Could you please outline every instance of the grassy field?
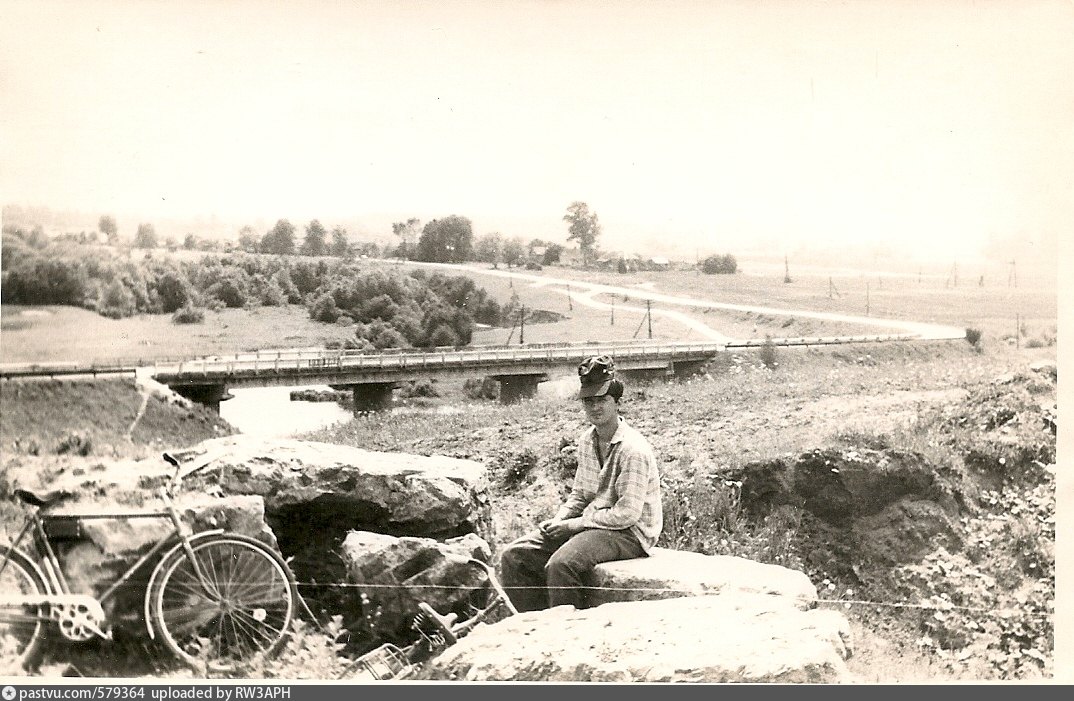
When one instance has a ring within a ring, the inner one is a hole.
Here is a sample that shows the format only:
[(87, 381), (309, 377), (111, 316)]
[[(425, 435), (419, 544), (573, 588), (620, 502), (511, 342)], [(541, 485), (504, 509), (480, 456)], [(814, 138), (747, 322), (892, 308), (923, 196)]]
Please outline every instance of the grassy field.
[[(0, 362), (116, 360), (223, 354), (271, 348), (316, 347), (351, 336), (347, 328), (312, 321), (303, 307), (208, 311), (202, 324), (176, 325), (168, 315), (144, 315), (122, 320), (108, 319), (87, 310), (65, 307), (25, 307), (2, 305), (0, 312), (3, 339)], [(872, 278), (868, 295), (868, 316), (982, 329), (984, 346), (999, 344), (1020, 345), (1054, 345), (1057, 333), (1057, 298), (1053, 279), (1011, 288), (997, 282), (981, 287), (963, 282), (956, 288), (932, 277), (917, 281), (913, 276)], [(678, 270), (624, 274), (595, 272), (556, 266), (525, 274), (638, 289), (714, 302), (866, 316), (865, 277), (832, 277), (841, 296), (828, 297), (828, 277), (817, 274), (799, 277), (787, 285), (775, 274), (704, 275)], [(586, 306), (581, 289), (490, 275), (488, 266), (471, 266), (469, 270), (443, 272), (469, 275), (503, 305), (516, 296), (521, 305), (562, 316), (557, 323), (527, 323), (525, 327), (477, 329), (472, 342), (487, 345), (518, 343), (523, 332), (526, 344), (571, 341), (648, 339), (650, 330), (643, 298), (601, 293), (592, 297), (601, 307)], [(679, 307), (657, 303), (652, 306), (651, 327), (653, 340), (703, 340), (706, 336), (670, 314), (683, 315), (734, 339), (805, 336), (875, 334), (885, 331), (849, 323), (751, 312)], [(368, 265), (406, 271), (422, 266), (385, 261), (368, 261)]]

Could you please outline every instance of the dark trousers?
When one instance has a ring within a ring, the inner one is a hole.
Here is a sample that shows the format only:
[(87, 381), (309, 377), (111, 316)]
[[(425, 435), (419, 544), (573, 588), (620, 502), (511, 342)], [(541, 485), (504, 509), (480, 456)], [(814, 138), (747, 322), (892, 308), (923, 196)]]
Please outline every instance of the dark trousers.
[(552, 540), (535, 530), (510, 543), (501, 554), (501, 582), (518, 611), (528, 611), (568, 604), (580, 609), (589, 606), (589, 588), (586, 582), (594, 566), (600, 563), (642, 557), (647, 555), (636, 537), (629, 529), (615, 531), (602, 529), (586, 529), (565, 540)]

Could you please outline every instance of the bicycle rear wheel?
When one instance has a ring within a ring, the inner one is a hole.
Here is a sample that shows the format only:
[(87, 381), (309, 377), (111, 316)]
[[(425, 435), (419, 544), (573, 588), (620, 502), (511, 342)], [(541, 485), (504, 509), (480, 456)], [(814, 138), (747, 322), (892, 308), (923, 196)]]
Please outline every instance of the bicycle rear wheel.
[[(45, 637), (45, 628), (49, 620), (48, 607), (44, 605), (37, 606), (7, 607), (0, 608), (0, 671), (9, 664), (31, 670), (39, 663)], [(24, 553), (6, 546), (0, 546), (0, 594), (7, 595), (39, 595), (48, 593), (47, 587), (39, 571)]]
[(270, 657), (284, 644), (299, 598), (293, 574), (280, 555), (257, 540), (236, 534), (221, 534), (192, 543), (193, 554), (206, 581), (203, 585), (184, 549), (175, 550), (162, 564), (149, 587), (150, 613), (155, 628), (170, 651), (197, 670), (235, 671), (259, 656)]

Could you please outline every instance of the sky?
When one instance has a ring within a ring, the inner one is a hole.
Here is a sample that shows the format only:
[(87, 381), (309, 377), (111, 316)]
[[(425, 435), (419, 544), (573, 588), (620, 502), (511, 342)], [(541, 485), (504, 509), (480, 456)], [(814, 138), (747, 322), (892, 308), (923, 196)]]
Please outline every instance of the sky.
[(576, 2), (198, 1), (177, 2), (85, 0), (74, 2), (0, 0), (0, 195), (5, 204), (116, 214), (120, 224), (188, 217), (269, 226), (278, 219), (358, 222), (358, 228), (388, 234), (391, 221), (463, 215), (482, 233), (566, 241), (564, 214), (571, 201), (584, 201), (599, 216), (606, 248), (726, 251), (750, 242), (778, 250), (801, 245), (886, 244), (946, 259), (1003, 238), (1046, 256), (1074, 217), (1074, 4), (1067, 0), (925, 0)]

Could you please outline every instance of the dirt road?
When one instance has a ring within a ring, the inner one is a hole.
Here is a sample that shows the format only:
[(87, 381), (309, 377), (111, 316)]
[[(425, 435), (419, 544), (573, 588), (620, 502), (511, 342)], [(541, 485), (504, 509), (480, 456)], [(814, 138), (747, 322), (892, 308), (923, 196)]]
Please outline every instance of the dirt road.
[[(588, 306), (606, 308), (611, 306), (592, 298), (599, 294), (623, 295), (681, 307), (700, 309), (714, 309), (780, 316), (787, 316), (856, 324), (881, 329), (885, 333), (899, 332), (913, 334), (928, 340), (957, 340), (965, 337), (965, 329), (914, 321), (854, 316), (820, 311), (783, 309), (770, 307), (725, 303), (664, 294), (652, 289), (633, 287), (627, 288), (507, 270), (491, 269), (469, 265), (434, 263), (411, 263), (416, 265), (526, 281), (537, 287), (543, 287), (555, 292), (570, 295), (572, 299)], [(674, 319), (716, 341), (730, 341), (729, 337), (682, 312), (662, 310), (652, 313)], [(645, 313), (643, 308), (617, 305), (617, 308)]]

